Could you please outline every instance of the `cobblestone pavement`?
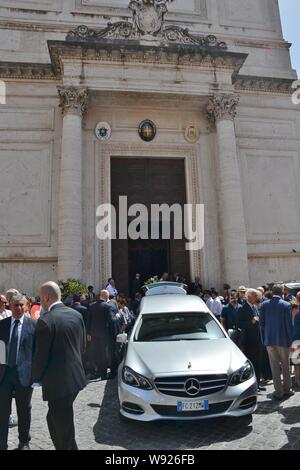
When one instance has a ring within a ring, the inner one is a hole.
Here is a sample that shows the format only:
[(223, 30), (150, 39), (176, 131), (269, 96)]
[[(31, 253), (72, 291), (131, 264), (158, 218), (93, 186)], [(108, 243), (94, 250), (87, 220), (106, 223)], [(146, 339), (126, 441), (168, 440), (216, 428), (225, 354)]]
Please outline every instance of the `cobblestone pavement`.
[[(117, 387), (117, 380), (90, 383), (78, 396), (75, 405), (76, 439), (80, 449), (92, 450), (187, 450), (208, 449), (212, 450), (245, 449), (261, 450), (266, 449), (294, 449), (300, 450), (300, 392), (296, 393), (294, 397), (279, 403), (271, 400), (272, 386), (267, 387), (267, 391), (260, 394), (259, 399), (259, 407), (253, 418), (253, 422), (250, 426), (243, 425), (237, 420), (231, 418), (194, 422), (157, 422), (148, 424), (131, 422), (129, 423), (120, 421), (118, 410)], [(47, 404), (41, 400), (41, 389), (35, 389), (33, 396), (32, 423), (31, 433), (32, 437), (31, 446), (32, 450), (47, 449), (53, 449), (46, 423)], [(17, 428), (12, 428), (9, 434), (9, 449), (15, 448), (18, 443)]]

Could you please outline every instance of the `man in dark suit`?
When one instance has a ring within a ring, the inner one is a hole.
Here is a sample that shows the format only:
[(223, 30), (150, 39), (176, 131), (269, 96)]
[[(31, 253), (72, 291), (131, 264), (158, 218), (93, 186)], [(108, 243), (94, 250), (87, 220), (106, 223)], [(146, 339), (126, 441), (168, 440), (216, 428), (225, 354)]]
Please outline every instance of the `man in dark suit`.
[(74, 294), (73, 297), (73, 301), (71, 305), (71, 308), (79, 312), (82, 316), (84, 322), (85, 328), (87, 327), (88, 313), (88, 308), (81, 304), (80, 299), (81, 299), (81, 295), (77, 294)]
[(33, 380), (42, 384), (43, 397), (44, 401), (48, 401), (48, 407), (47, 422), (50, 435), (56, 450), (77, 450), (74, 425), (73, 404), (80, 390), (84, 388), (86, 384), (85, 374), (82, 362), (82, 355), (85, 349), (85, 329), (82, 314), (64, 305), (61, 301), (61, 293), (58, 285), (53, 282), (48, 282), (40, 287), (39, 292), (41, 303), (46, 313), (43, 317), (38, 320), (36, 334), (36, 347), (33, 364)]
[(233, 342), (238, 346), (240, 346), (240, 333), (237, 327), (237, 316), (240, 309), (242, 308), (240, 304), (238, 304), (237, 293), (235, 290), (230, 293), (229, 303), (223, 307), (221, 315), (221, 322), (223, 327), (225, 328)]
[(116, 372), (117, 367), (116, 358), (116, 347), (115, 340), (117, 331), (116, 330), (116, 322), (111, 307), (108, 302), (109, 300), (109, 292), (106, 290), (102, 290), (100, 296), (100, 300), (90, 307), (88, 327), (88, 340), (91, 341), (91, 361), (93, 365), (96, 376), (97, 377), (101, 376), (102, 380), (107, 378), (107, 369), (110, 369), (113, 376)]
[(18, 450), (29, 450), (31, 417), (32, 379), (32, 363), (36, 322), (32, 320), (24, 315), (24, 307), (26, 303), (26, 299), (22, 294), (18, 293), (11, 297), (10, 304), (12, 312), (12, 316), (1, 321), (0, 324), (0, 341), (5, 344), (6, 354), (6, 358), (2, 358), (2, 362), (6, 362), (0, 365), (0, 450), (7, 450), (9, 419), (11, 411), (11, 405), (13, 396), (15, 397), (18, 419), (19, 443)]
[[(262, 304), (260, 316), (260, 324), (262, 340), (267, 349), (269, 357), (275, 391), (272, 397), (276, 400), (280, 400), (284, 397), (289, 397), (293, 395), (290, 371), (289, 366), (289, 358), (290, 348), (292, 344), (293, 336), (292, 305), (282, 299), (283, 289), (283, 285), (273, 285), (273, 296), (271, 300), (267, 300)], [(283, 384), (281, 378), (281, 372), (283, 376)]]
[(257, 291), (254, 289), (247, 289), (245, 297), (245, 302), (241, 307), (237, 314), (237, 326), (241, 331), (241, 348), (246, 357), (252, 362), (255, 372), (259, 391), (264, 389), (260, 385), (262, 361), (262, 357), (263, 347), (260, 335), (259, 322), (259, 313), (255, 304), (257, 297)]
[(131, 291), (131, 299), (134, 299), (136, 294), (141, 292), (142, 284), (141, 277), (139, 273), (136, 273), (135, 278), (132, 282)]

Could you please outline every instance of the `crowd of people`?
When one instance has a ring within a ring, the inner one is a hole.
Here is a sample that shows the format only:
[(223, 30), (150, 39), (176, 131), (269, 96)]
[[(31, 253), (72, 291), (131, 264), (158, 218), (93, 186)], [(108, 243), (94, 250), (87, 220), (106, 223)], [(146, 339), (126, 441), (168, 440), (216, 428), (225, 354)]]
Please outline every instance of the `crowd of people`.
[[(78, 394), (85, 386), (88, 380), (106, 380), (115, 376), (123, 353), (123, 344), (115, 342), (119, 333), (130, 334), (139, 312), (139, 306), (143, 295), (141, 278), (138, 272), (132, 283), (131, 296), (119, 293), (112, 277), (97, 296), (92, 286), (88, 286), (87, 295), (78, 292), (68, 298), (69, 306), (62, 303), (60, 287), (55, 283), (49, 282), (41, 286), (36, 299), (28, 299), (16, 289), (11, 289), (0, 297), (0, 450), (7, 449), (8, 431), (11, 420), (11, 400), (15, 397), (17, 412), (20, 450), (30, 450), (31, 397), (34, 387), (42, 386), (43, 399), (48, 402), (47, 424), (55, 449), (77, 450), (73, 413), (73, 404)], [(216, 289), (203, 289), (199, 277), (189, 284), (177, 272), (171, 280), (168, 273), (161, 275), (161, 281), (173, 280), (185, 284), (188, 294), (199, 296), (223, 326), (231, 338), (252, 363), (256, 374), (259, 391), (263, 391), (265, 382), (273, 378), (275, 401), (294, 395), (291, 378), (290, 357), (293, 341), (300, 340), (300, 291), (295, 298), (288, 289), (280, 285), (274, 285), (271, 291), (264, 287), (254, 289), (241, 286), (235, 290), (225, 283), (223, 295), (219, 295)], [(295, 387), (300, 389), (300, 368), (295, 367)]]

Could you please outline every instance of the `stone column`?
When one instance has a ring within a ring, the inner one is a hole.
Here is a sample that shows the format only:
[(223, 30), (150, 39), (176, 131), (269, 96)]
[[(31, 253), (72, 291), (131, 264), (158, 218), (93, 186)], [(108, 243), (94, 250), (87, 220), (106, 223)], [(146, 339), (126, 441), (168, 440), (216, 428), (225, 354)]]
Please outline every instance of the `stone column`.
[(59, 212), (58, 223), (58, 279), (64, 280), (71, 278), (81, 280), (82, 276), (82, 119), (87, 107), (88, 92), (86, 88), (80, 87), (63, 86), (58, 88), (63, 117), (62, 140), (62, 148), (60, 172)]
[(220, 218), (220, 238), (222, 254), (223, 268), (223, 282), (229, 283), (234, 288), (243, 285), (249, 286), (249, 275), (247, 249), (247, 243), (240, 174), (238, 160), (236, 139), (234, 121), (236, 114), (236, 109), (239, 101), (239, 97), (235, 95), (219, 94), (210, 99), (207, 110), (209, 119), (214, 120), (216, 127), (218, 148), (217, 163), (217, 174), (216, 183), (218, 194)]

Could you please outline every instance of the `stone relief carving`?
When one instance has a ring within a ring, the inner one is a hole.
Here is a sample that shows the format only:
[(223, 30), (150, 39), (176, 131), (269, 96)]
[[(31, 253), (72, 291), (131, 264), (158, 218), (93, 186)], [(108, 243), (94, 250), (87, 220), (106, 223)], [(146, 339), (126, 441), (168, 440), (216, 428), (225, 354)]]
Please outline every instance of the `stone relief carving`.
[(234, 120), (237, 112), (237, 106), (239, 102), (240, 97), (236, 95), (224, 94), (214, 95), (209, 101), (207, 108), (207, 117), (210, 122), (214, 122), (223, 119), (227, 119)]
[(61, 87), (57, 87), (60, 100), (60, 105), (59, 105), (62, 110), (63, 116), (69, 113), (73, 114), (77, 114), (82, 117), (87, 110), (88, 98), (88, 93), (87, 88), (83, 87), (78, 87), (65, 86)]
[(234, 82), (235, 88), (238, 91), (255, 91), (269, 93), (275, 93), (292, 94), (292, 86), (293, 80), (291, 79), (272, 78), (262, 77), (255, 77), (239, 75)]
[(129, 4), (129, 8), (133, 14), (133, 19), (134, 29), (140, 32), (142, 35), (147, 34), (154, 35), (158, 34), (161, 30), (164, 22), (164, 17), (168, 10), (167, 5), (167, 1), (171, 2), (174, 0), (131, 0)]
[(128, 7), (132, 12), (132, 22), (126, 21), (121, 21), (114, 23), (108, 23), (107, 28), (99, 31), (93, 30), (84, 25), (79, 26), (74, 30), (69, 32), (66, 38), (67, 41), (99, 41), (100, 39), (121, 40), (127, 39), (144, 40), (154, 40), (169, 43), (189, 45), (197, 45), (205, 48), (209, 48), (227, 50), (227, 46), (225, 42), (219, 41), (214, 35), (209, 35), (205, 37), (191, 35), (187, 29), (172, 25), (165, 26), (164, 21), (165, 15), (168, 10), (167, 3), (174, 0), (131, 0)]

